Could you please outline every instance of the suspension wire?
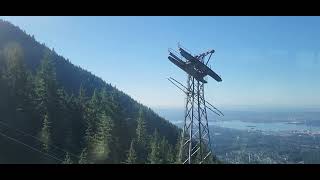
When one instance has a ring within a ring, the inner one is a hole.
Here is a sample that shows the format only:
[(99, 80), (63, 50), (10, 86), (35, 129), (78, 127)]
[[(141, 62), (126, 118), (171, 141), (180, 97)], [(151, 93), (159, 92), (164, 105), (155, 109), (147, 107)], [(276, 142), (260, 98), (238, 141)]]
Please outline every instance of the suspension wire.
[(173, 82), (172, 83), (171, 79), (167, 78), (170, 82), (182, 91), (186, 94), (188, 93), (186, 92), (181, 88)]
[[(187, 92), (191, 93), (193, 92), (191, 92), (182, 84), (178, 81), (171, 77), (167, 79), (169, 80), (169, 81), (185, 93), (187, 94)], [(216, 110), (223, 116), (225, 115), (218, 109), (210, 103), (208, 101), (204, 100), (204, 101), (210, 105), (210, 106)], [(183, 88), (178, 87), (176, 84), (171, 81), (172, 80), (173, 80), (180, 85), (186, 89), (184, 90), (181, 89)], [(220, 116), (220, 115), (207, 106), (205, 106), (216, 114)]]
[(224, 116), (224, 114), (219, 110), (211, 104), (210, 103), (206, 101), (206, 103), (207, 103), (215, 109)]
[(208, 65), (210, 59), (212, 55), (212, 53), (211, 53), (205, 65)]
[(4, 136), (2, 137), (6, 137), (6, 138), (15, 142), (23, 145), (31, 149), (44, 155), (48, 157), (56, 160), (62, 163), (64, 161), (54, 156), (39, 150), (38, 149), (33, 147), (18, 140), (12, 137), (6, 135), (1, 132), (0, 131), (0, 135)]
[[(1, 124), (18, 132), (20, 132), (20, 133), (33, 138), (36, 140), (40, 141), (42, 143), (46, 143), (44, 142), (40, 139), (30, 134), (16, 128), (14, 128), (10, 126), (6, 123), (4, 123), (4, 122), (0, 120), (0, 124)], [(60, 150), (71, 155), (72, 156), (77, 158), (80, 159), (80, 157), (79, 156), (72, 153), (53, 144), (51, 143), (47, 143), (53, 147), (55, 147), (55, 148)]]

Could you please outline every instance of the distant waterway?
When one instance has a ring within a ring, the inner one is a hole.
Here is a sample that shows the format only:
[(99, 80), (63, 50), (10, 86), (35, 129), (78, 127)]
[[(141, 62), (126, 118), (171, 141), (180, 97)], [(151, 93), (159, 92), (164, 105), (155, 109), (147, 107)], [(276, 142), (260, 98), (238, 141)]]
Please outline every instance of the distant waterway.
[[(310, 131), (314, 133), (316, 132), (320, 132), (320, 109), (316, 111), (273, 111), (267, 112), (261, 111), (224, 111), (225, 116), (221, 117), (216, 116), (215, 114), (209, 113), (208, 114), (209, 125), (214, 125), (220, 127), (229, 128), (239, 130), (246, 130), (269, 131), (277, 132), (282, 131), (296, 131), (301, 132)], [(184, 113), (183, 109), (158, 109), (157, 111), (160, 115), (169, 120), (173, 123), (181, 127), (183, 123), (182, 118), (183, 120)]]
[(262, 123), (246, 122), (238, 120), (233, 120), (229, 121), (220, 121), (208, 123), (211, 125), (215, 125), (220, 127), (236, 129), (241, 130), (247, 130), (251, 129), (265, 131), (296, 131), (300, 132), (305, 131), (314, 131), (318, 132), (320, 131), (320, 127), (318, 126), (312, 126), (304, 124), (297, 124), (282, 122)]
[[(258, 122), (260, 123), (251, 122), (247, 122), (239, 120), (230, 120), (228, 121), (223, 121), (209, 122), (209, 126), (213, 126), (212, 125), (225, 128), (229, 128), (239, 130), (255, 130), (269, 132), (284, 132), (288, 131), (293, 132), (291, 131), (303, 132), (307, 131), (316, 132), (320, 132), (320, 127), (318, 126), (312, 126), (300, 123), (296, 123), (280, 122), (264, 123)], [(181, 121), (176, 121), (175, 124), (180, 125), (184, 122)]]

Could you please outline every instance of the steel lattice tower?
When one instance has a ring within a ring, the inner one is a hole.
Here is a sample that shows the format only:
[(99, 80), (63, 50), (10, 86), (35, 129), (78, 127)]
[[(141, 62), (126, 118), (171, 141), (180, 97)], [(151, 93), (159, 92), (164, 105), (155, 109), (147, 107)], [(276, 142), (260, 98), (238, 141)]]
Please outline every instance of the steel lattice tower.
[[(194, 57), (179, 46), (180, 53), (186, 60), (184, 61), (172, 52), (170, 52), (169, 60), (182, 69), (188, 74), (187, 83), (187, 87), (183, 85), (179, 82), (172, 78), (168, 79), (186, 94), (186, 100), (183, 130), (179, 156), (181, 163), (186, 164), (205, 163), (209, 163), (210, 161), (212, 151), (211, 150), (211, 145), (207, 113), (207, 108), (213, 112), (218, 115), (223, 115), (222, 112), (205, 100), (204, 84), (208, 82), (204, 79), (207, 74), (220, 82), (221, 78), (210, 69), (207, 65), (214, 50), (212, 50)], [(210, 57), (205, 64), (205, 58), (208, 54)], [(212, 108), (208, 107), (209, 104)], [(212, 110), (213, 107), (216, 111)], [(179, 85), (178, 87), (177, 82)]]

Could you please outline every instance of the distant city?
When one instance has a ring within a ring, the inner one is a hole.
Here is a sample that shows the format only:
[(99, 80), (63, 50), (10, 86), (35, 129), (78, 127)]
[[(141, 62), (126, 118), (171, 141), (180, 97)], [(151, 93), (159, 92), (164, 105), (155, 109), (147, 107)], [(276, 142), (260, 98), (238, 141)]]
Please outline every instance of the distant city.
[[(281, 111), (275, 112), (251, 111), (224, 111), (225, 116), (221, 117), (211, 114), (208, 116), (211, 133), (212, 150), (216, 153), (219, 158), (226, 162), (238, 164), (247, 163), (277, 164), (282, 163), (288, 164), (293, 163), (320, 163), (320, 111)], [(178, 126), (182, 126), (183, 122), (183, 117), (184, 111), (181, 109), (155, 109), (159, 114)]]

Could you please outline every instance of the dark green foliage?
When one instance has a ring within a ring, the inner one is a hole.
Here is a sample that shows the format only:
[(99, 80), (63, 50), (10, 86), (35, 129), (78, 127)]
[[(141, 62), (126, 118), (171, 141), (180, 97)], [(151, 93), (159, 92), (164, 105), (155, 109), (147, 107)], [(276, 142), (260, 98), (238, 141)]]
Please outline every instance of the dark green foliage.
[(33, 103), (35, 108), (34, 112), (39, 119), (46, 119), (51, 122), (51, 119), (57, 119), (57, 113), (56, 113), (58, 105), (59, 105), (58, 100), (59, 100), (58, 96), (58, 92), (56, 79), (55, 70), (51, 62), (50, 58), (48, 54), (46, 54), (36, 75), (34, 79), (34, 96)]
[(125, 163), (128, 164), (136, 164), (137, 162), (136, 152), (134, 147), (135, 145), (135, 143), (133, 139), (130, 145), (130, 148), (128, 152), (127, 159)]
[(16, 107), (20, 107), (24, 105), (25, 104), (20, 104), (18, 101), (23, 98), (24, 98), (28, 95), (25, 94), (27, 79), (27, 73), (24, 65), (23, 58), (23, 51), (19, 44), (15, 43), (9, 43), (4, 49), (3, 51), (4, 57), (6, 61), (6, 70), (3, 77), (8, 80), (7, 81), (7, 87), (13, 91), (10, 91), (11, 95), (14, 99), (13, 98), (13, 102)]
[(5, 45), (3, 50), (2, 50), (3, 66), (2, 66), (1, 80), (4, 84), (0, 85), (3, 87), (2, 92), (2, 103), (3, 111), (2, 115), (6, 118), (14, 119), (10, 122), (17, 127), (21, 128), (25, 126), (25, 122), (28, 120), (24, 115), (30, 112), (31, 105), (30, 100), (31, 90), (32, 90), (30, 74), (27, 72), (24, 61), (24, 53), (22, 47), (17, 43), (11, 42)]
[(181, 164), (182, 162), (181, 157), (182, 159), (181, 152), (181, 147), (183, 142), (182, 131), (178, 137), (177, 142), (175, 148), (175, 158), (174, 156), (175, 160), (174, 163), (177, 164)]
[(171, 143), (170, 145), (165, 137), (162, 137), (160, 144), (160, 156), (162, 160), (162, 163), (165, 164), (169, 164), (174, 163), (174, 162), (175, 157), (174, 159), (175, 154), (174, 149), (173, 150)]
[(78, 164), (88, 164), (87, 156), (87, 152), (86, 149), (83, 149), (80, 155), (79, 159)]
[(157, 130), (155, 130), (154, 134), (151, 141), (151, 151), (148, 157), (148, 160), (150, 164), (161, 164), (163, 162), (163, 158), (161, 156), (161, 145), (159, 141), (160, 139), (159, 135)]
[[(159, 116), (150, 109), (140, 104), (124, 93), (87, 71), (73, 64), (45, 46), (39, 43), (32, 37), (26, 34), (18, 28), (0, 19), (0, 121), (4, 121), (13, 127), (24, 131), (31, 135), (39, 138), (41, 142), (31, 138), (22, 137), (21, 141), (42, 150), (60, 159), (64, 160), (63, 163), (76, 163), (82, 164), (93, 163), (118, 163), (122, 162), (135, 163), (148, 163), (148, 154), (152, 163), (172, 163), (176, 152), (175, 148), (179, 129), (175, 126)], [(12, 142), (5, 146), (1, 146), (0, 154), (6, 154), (7, 161), (0, 162), (47, 163), (62, 163), (35, 152), (30, 153), (30, 149), (18, 147)], [(158, 129), (156, 136), (152, 136), (154, 129)], [(58, 145), (65, 152), (53, 147)], [(12, 133), (11, 136), (21, 137), (17, 134)], [(4, 132), (2, 126), (0, 131)], [(10, 161), (10, 157), (15, 160)]]
[(49, 119), (47, 114), (44, 115), (43, 125), (41, 130), (41, 134), (40, 136), (43, 143), (43, 150), (46, 152), (50, 151), (49, 150), (49, 146), (51, 142), (51, 141), (50, 124)]
[(142, 109), (140, 109), (139, 112), (137, 119), (136, 137), (137, 141), (138, 158), (138, 162), (141, 163), (142, 163), (146, 162), (147, 154), (147, 137), (146, 124), (145, 120), (143, 116)]
[(106, 116), (105, 112), (102, 112), (98, 120), (97, 129), (97, 130), (94, 137), (94, 153), (96, 158), (99, 159), (107, 159), (110, 152), (110, 146), (112, 145), (112, 141), (111, 132), (113, 126), (111, 118), (108, 116)]
[(73, 164), (69, 154), (70, 153), (66, 153), (66, 155), (64, 161), (63, 160), (62, 164)]
[(137, 126), (136, 133), (137, 143), (144, 147), (146, 147), (147, 139), (146, 124), (145, 120), (143, 116), (142, 110), (140, 108), (139, 113), (137, 120)]
[(84, 118), (86, 123), (85, 140), (86, 144), (88, 147), (88, 151), (91, 152), (92, 150), (92, 146), (94, 145), (95, 127), (94, 123), (98, 121), (98, 114), (99, 114), (98, 110), (99, 106), (98, 101), (98, 95), (97, 91), (94, 91), (94, 93), (86, 108), (85, 107)]

